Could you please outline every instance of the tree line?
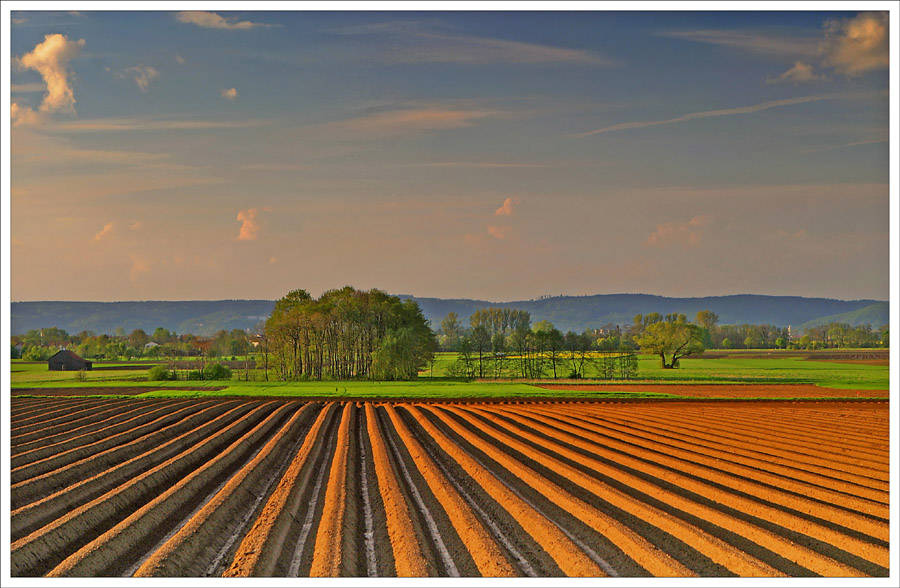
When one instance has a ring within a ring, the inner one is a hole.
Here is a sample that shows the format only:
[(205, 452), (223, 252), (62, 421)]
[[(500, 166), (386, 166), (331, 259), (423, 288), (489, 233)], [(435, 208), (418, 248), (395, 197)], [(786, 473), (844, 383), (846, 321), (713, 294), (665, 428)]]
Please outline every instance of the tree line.
[(87, 359), (98, 360), (125, 360), (145, 358), (221, 358), (245, 356), (253, 350), (252, 334), (240, 329), (222, 330), (207, 338), (187, 333), (179, 335), (160, 326), (150, 334), (139, 328), (128, 334), (120, 327), (114, 335), (100, 334), (87, 330), (71, 335), (62, 329), (51, 327), (31, 330), (23, 335), (16, 335), (11, 338), (11, 358), (29, 361), (44, 361), (61, 349), (68, 349)]
[(492, 378), (510, 377), (532, 379), (548, 377), (583, 378), (588, 370), (599, 374), (606, 379), (635, 377), (637, 373), (637, 358), (633, 347), (608, 348), (599, 344), (594, 332), (589, 329), (580, 334), (570, 331), (563, 333), (546, 320), (531, 325), (530, 312), (509, 308), (484, 308), (470, 315), (469, 325), (465, 326), (456, 313), (451, 312), (442, 321), (437, 340), (443, 349), (457, 352), (457, 359), (447, 370), (449, 377)]

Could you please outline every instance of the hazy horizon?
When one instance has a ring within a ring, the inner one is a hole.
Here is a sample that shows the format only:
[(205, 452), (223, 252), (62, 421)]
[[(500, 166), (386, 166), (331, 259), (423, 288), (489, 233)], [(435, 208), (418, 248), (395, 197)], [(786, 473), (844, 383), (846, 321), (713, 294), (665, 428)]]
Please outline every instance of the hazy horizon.
[[(393, 296), (406, 296), (418, 299), (467, 300), (501, 304), (506, 304), (515, 302), (536, 301), (545, 298), (568, 298), (602, 296), (651, 296), (664, 298), (681, 299), (715, 298), (733, 296), (759, 296), (782, 297), (796, 297), (814, 299), (829, 299), (850, 302), (862, 300), (872, 300), (878, 302), (889, 302), (889, 299), (877, 299), (864, 297), (847, 299), (818, 296), (805, 296), (770, 294), (748, 293), (675, 296), (643, 292), (624, 292), (581, 294), (559, 294), (545, 295), (528, 298), (515, 298), (504, 300), (489, 299), (470, 297), (452, 297), (423, 296), (401, 292), (393, 292), (378, 288)], [(51, 299), (36, 300), (12, 300), (13, 303), (28, 302), (74, 302), (97, 303), (140, 302), (205, 302), (228, 301), (277, 301), (281, 296), (273, 298), (227, 298), (189, 299), (132, 299), (98, 300)], [(315, 297), (320, 296), (323, 292), (309, 292)]]
[(297, 286), (316, 294), (348, 284), (428, 298), (516, 301), (550, 295), (587, 296), (611, 292), (664, 292), (670, 298), (748, 294), (888, 301), (890, 237), (888, 12), (832, 11), (542, 11), (28, 11), (10, 12), (10, 245), (12, 301), (275, 300)]

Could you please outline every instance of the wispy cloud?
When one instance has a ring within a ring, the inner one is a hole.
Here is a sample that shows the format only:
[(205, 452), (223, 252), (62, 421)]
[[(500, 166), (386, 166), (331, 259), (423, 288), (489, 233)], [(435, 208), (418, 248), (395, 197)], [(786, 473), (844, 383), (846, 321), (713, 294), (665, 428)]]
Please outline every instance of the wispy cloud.
[(520, 197), (507, 197), (504, 201), (502, 205), (495, 211), (495, 216), (512, 216), (514, 213), (514, 207), (520, 204)]
[(98, 242), (102, 240), (102, 239), (110, 234), (114, 227), (114, 223), (110, 222), (110, 223), (105, 224), (102, 230), (95, 234), (91, 240), (93, 242)]
[(685, 249), (698, 247), (702, 241), (701, 227), (709, 225), (713, 220), (712, 215), (702, 214), (694, 217), (689, 222), (671, 222), (658, 224), (655, 231), (647, 238), (645, 244), (650, 247), (663, 248), (678, 244)]
[(862, 96), (860, 94), (835, 93), (776, 100), (750, 106), (691, 113), (671, 119), (652, 121), (640, 121), (621, 123), (576, 135), (581, 138), (602, 133), (634, 129), (660, 125), (674, 124), (704, 118), (749, 114), (763, 111), (773, 108), (820, 101), (848, 99)]
[(74, 113), (75, 98), (69, 82), (70, 73), (67, 63), (76, 57), (85, 43), (84, 39), (71, 42), (66, 36), (59, 34), (45, 35), (45, 40), (36, 46), (33, 51), (13, 60), (14, 66), (21, 70), (35, 70), (42, 76), (47, 91), (37, 113), (29, 107), (13, 102), (11, 106), (11, 114), (15, 125), (40, 123), (47, 115), (57, 112)]
[(199, 130), (233, 128), (246, 128), (267, 125), (271, 122), (260, 120), (225, 121), (162, 119), (115, 118), (107, 119), (91, 119), (52, 124), (47, 130), (62, 132), (114, 132), (137, 131), (180, 130)]
[(770, 84), (783, 83), (804, 84), (822, 81), (828, 78), (824, 75), (815, 73), (812, 65), (798, 61), (789, 69), (775, 78), (767, 78), (765, 83)]
[(233, 87), (229, 89), (222, 89), (221, 92), (222, 97), (230, 101), (235, 101), (238, 96), (238, 91)]
[(778, 33), (767, 31), (716, 30), (702, 29), (686, 31), (668, 31), (659, 34), (662, 36), (695, 42), (722, 46), (756, 53), (782, 57), (803, 58), (814, 58), (818, 53), (819, 38), (812, 36), (803, 37), (796, 34)]
[(417, 22), (406, 21), (381, 23), (336, 29), (335, 33), (358, 36), (378, 36), (386, 39), (373, 47), (379, 48), (371, 55), (390, 63), (463, 63), (477, 65), (496, 63), (521, 64), (554, 63), (570, 62), (588, 65), (611, 67), (621, 65), (618, 61), (588, 51), (494, 38), (465, 35), (439, 31)]
[(803, 153), (814, 153), (847, 148), (865, 145), (884, 143), (889, 141), (889, 138), (885, 137), (886, 138), (863, 140), (842, 144), (807, 150), (803, 151)]
[(150, 66), (139, 65), (141, 66), (128, 67), (116, 76), (120, 77), (131, 77), (141, 91), (146, 92), (152, 80), (157, 79), (160, 75), (159, 71), (155, 68)]
[(414, 135), (428, 132), (461, 128), (472, 126), (477, 120), (502, 114), (500, 111), (458, 106), (436, 104), (432, 105), (413, 105), (408, 107), (372, 112), (365, 115), (314, 127), (321, 133), (341, 139), (363, 139), (396, 137)]
[(177, 13), (176, 17), (179, 22), (190, 24), (205, 28), (236, 30), (245, 30), (258, 27), (266, 27), (271, 25), (260, 23), (256, 23), (249, 21), (241, 21), (236, 17), (225, 18), (214, 12), (196, 11), (185, 11)]

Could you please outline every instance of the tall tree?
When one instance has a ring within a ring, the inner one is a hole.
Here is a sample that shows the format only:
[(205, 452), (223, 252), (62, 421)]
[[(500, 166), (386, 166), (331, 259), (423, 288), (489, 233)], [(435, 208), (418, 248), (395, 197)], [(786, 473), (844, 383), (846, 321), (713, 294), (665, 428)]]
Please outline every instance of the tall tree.
[(686, 322), (684, 315), (669, 315), (666, 320), (647, 324), (642, 335), (635, 339), (642, 351), (659, 355), (663, 369), (671, 369), (677, 367), (680, 359), (689, 355), (704, 352), (702, 330), (698, 325), (691, 324)]

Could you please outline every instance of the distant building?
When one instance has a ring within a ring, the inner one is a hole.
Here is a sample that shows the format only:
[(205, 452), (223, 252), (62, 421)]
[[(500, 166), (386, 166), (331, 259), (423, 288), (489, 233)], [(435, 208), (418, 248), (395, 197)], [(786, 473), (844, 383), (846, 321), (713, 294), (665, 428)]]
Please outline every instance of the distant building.
[(151, 341), (144, 345), (145, 350), (146, 349), (151, 349), (155, 347), (159, 347), (160, 345), (155, 342)]
[(48, 359), (48, 364), (49, 370), (56, 371), (67, 371), (92, 370), (92, 362), (85, 360), (73, 352), (68, 350), (61, 350)]

